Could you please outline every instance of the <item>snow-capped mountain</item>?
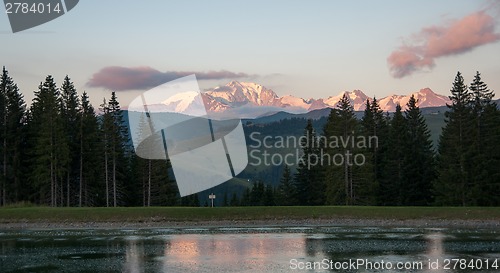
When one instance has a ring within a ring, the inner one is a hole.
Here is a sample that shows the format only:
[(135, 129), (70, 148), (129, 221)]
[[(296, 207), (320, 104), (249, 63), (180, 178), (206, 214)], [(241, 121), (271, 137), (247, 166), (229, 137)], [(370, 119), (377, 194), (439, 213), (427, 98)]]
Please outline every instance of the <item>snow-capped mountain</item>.
[[(343, 92), (336, 96), (331, 96), (325, 99), (305, 99), (289, 95), (279, 97), (274, 91), (256, 83), (233, 81), (223, 86), (220, 86), (204, 91), (201, 96), (205, 108), (209, 113), (216, 114), (222, 114), (227, 113), (230, 115), (244, 118), (256, 117), (265, 113), (284, 110), (292, 113), (306, 112), (319, 109), (336, 107), (339, 101), (344, 94), (348, 96), (355, 111), (363, 111), (365, 108), (366, 100), (372, 100), (360, 90), (348, 91)], [(404, 108), (411, 95), (415, 96), (421, 108), (426, 107), (442, 106), (449, 102), (448, 97), (434, 93), (430, 88), (425, 88), (408, 95), (393, 95), (378, 99), (382, 110), (390, 112), (394, 111), (398, 103)], [(186, 113), (195, 108), (200, 108), (200, 100), (196, 92), (184, 92), (176, 95), (162, 102), (167, 108), (179, 113)]]
[(379, 104), (382, 110), (391, 112), (395, 111), (396, 105), (399, 103), (403, 109), (409, 100), (412, 95), (417, 99), (417, 103), (420, 108), (430, 107), (443, 106), (450, 102), (448, 97), (434, 93), (430, 88), (425, 88), (406, 96), (402, 95), (394, 95), (388, 96), (379, 100)]
[(220, 86), (210, 90), (207, 90), (204, 94), (206, 98), (231, 106), (241, 106), (246, 104), (250, 104), (256, 106), (281, 106), (279, 97), (277, 96), (275, 92), (259, 84), (234, 81), (232, 81), (224, 86)]
[(355, 111), (361, 111), (365, 109), (366, 101), (366, 100), (370, 98), (366, 95), (360, 90), (355, 90), (351, 92), (346, 91), (336, 96), (332, 96), (325, 100), (324, 102), (330, 107), (335, 107), (340, 100), (343, 96), (345, 94), (349, 97), (351, 104), (353, 107)]

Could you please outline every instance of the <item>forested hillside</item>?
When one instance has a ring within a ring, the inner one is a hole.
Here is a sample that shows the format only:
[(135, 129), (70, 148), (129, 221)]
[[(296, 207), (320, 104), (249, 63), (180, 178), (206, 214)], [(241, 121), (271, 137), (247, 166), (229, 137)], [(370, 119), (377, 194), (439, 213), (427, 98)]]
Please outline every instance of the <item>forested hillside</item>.
[(335, 109), (324, 109), (301, 115), (289, 115), (282, 113), (243, 122), (249, 154), (249, 165), (238, 177), (212, 189), (180, 199), (168, 161), (142, 159), (135, 155), (131, 143), (126, 119), (115, 91), (97, 107), (91, 104), (87, 93), (78, 93), (69, 77), (65, 77), (62, 83), (56, 83), (50, 75), (39, 85), (32, 102), (26, 102), (12, 77), (3, 67), (0, 83), (0, 206), (24, 202), (49, 206), (164, 206), (180, 205), (193, 206), (208, 205), (207, 195), (213, 192), (217, 195), (216, 205), (419, 205), (500, 206), (500, 122), (500, 114), (492, 94), (477, 72), (470, 84), (466, 84), (459, 72), (452, 85), (450, 97), (452, 104), (442, 110), (424, 111), (418, 107), (416, 99), (411, 97), (407, 105), (398, 106), (395, 113), (383, 113), (376, 99), (367, 101), (365, 112), (355, 112), (348, 97), (344, 96)]

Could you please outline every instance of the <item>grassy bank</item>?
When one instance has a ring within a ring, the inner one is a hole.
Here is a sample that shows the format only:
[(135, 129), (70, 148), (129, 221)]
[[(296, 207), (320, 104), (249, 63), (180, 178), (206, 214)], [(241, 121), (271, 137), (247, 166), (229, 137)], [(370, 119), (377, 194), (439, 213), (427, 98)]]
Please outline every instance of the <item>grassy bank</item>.
[(151, 222), (168, 221), (177, 222), (232, 220), (282, 220), (325, 219), (341, 219), (420, 220), (424, 219), (435, 220), (500, 220), (500, 208), (456, 207), (351, 207), (323, 206), (321, 207), (231, 207), (209, 208), (175, 207), (154, 207), (146, 208), (142, 207), (122, 208), (59, 208), (37, 207), (15, 208), (0, 208), (0, 223), (13, 223), (26, 222), (30, 223), (45, 222), (57, 223), (78, 222)]

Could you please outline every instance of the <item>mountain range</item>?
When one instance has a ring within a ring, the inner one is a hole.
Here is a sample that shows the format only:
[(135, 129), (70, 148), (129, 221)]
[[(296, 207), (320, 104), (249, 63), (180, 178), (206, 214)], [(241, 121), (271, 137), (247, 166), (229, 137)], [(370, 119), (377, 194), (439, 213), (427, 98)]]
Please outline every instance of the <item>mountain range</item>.
[[(208, 112), (215, 115), (222, 115), (226, 114), (243, 118), (252, 118), (281, 111), (285, 111), (291, 113), (304, 113), (315, 110), (335, 107), (344, 94), (348, 96), (355, 111), (363, 111), (367, 100), (372, 100), (361, 90), (346, 91), (334, 96), (326, 98), (312, 99), (314, 98), (306, 99), (288, 95), (280, 97), (273, 90), (256, 83), (232, 81), (227, 84), (206, 90), (202, 94), (203, 103)], [(443, 106), (450, 102), (448, 97), (437, 94), (429, 88), (424, 88), (408, 95), (392, 95), (378, 99), (380, 107), (383, 111), (394, 112), (398, 103), (404, 108), (410, 97), (414, 95), (418, 102), (418, 106), (422, 108)], [(195, 92), (187, 92), (178, 94), (162, 102), (162, 105), (179, 113), (189, 113), (200, 106), (201, 101), (197, 100)]]

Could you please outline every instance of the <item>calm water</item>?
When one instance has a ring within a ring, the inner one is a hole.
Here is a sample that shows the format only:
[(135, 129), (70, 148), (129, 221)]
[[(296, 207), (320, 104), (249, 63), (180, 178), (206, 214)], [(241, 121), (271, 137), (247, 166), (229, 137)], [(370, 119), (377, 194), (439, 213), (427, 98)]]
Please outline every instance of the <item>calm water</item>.
[[(382, 228), (310, 227), (280, 227), (276, 228), (219, 228), (193, 229), (65, 230), (0, 231), (0, 272), (208, 272), (395, 272), (500, 272), (500, 231), (490, 230)], [(448, 269), (443, 268), (449, 260)], [(396, 269), (400, 265), (407, 269)], [(301, 269), (309, 267), (314, 269)]]

